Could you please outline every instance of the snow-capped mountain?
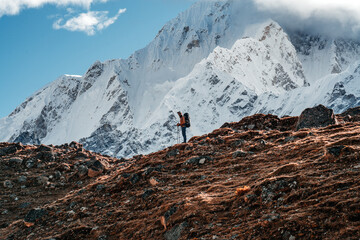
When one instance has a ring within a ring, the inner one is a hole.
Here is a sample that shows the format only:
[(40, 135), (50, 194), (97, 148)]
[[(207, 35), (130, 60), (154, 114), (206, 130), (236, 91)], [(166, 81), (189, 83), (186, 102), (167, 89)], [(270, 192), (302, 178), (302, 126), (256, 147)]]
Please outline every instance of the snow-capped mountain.
[(37, 92), (17, 108), (7, 117), (0, 120), (0, 141), (11, 141), (38, 144), (59, 144), (75, 140), (84, 143), (88, 149), (120, 157), (153, 151), (176, 143), (177, 130), (176, 126), (178, 110), (191, 113), (192, 126), (188, 131), (189, 136), (206, 133), (228, 121), (237, 121), (242, 117), (256, 113), (274, 113), (278, 115), (298, 115), (303, 109), (320, 103), (333, 108), (337, 113), (360, 104), (360, 43), (352, 40), (334, 39), (297, 32), (286, 32), (280, 24), (257, 12), (248, 1), (229, 1), (206, 1), (197, 3), (164, 26), (152, 42), (146, 47), (136, 52), (127, 59), (120, 59), (94, 63), (83, 76), (64, 75)]
[(298, 53), (299, 58), (302, 63), (307, 80), (311, 83), (327, 75), (332, 74), (340, 73), (344, 71), (356, 61), (359, 60), (360, 50), (360, 42), (348, 39), (331, 39), (321, 36), (314, 36), (303, 33), (296, 32), (291, 34), (292, 42)]

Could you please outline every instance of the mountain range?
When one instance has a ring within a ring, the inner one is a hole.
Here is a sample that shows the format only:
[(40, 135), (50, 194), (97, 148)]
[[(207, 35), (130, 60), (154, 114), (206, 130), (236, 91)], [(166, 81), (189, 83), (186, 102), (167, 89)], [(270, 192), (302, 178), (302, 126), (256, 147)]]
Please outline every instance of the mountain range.
[(321, 104), (334, 109), (335, 113), (360, 105), (360, 42), (345, 38), (334, 38), (323, 35), (283, 28), (282, 24), (256, 11), (248, 1), (229, 1), (200, 1), (174, 19), (168, 22), (159, 32), (153, 41), (144, 48), (135, 52), (127, 59), (118, 59), (94, 63), (83, 76), (63, 75), (38, 91), (27, 99), (8, 116), (0, 120), (0, 141), (17, 142), (28, 144), (53, 144), (58, 145), (77, 140), (90, 150), (117, 157), (126, 157), (155, 151), (175, 144), (177, 140), (177, 111), (189, 112), (192, 126), (188, 130), (188, 136), (201, 135), (219, 127), (225, 122), (231, 122), (256, 113), (275, 114), (280, 116), (291, 115), (299, 115), (303, 109)]

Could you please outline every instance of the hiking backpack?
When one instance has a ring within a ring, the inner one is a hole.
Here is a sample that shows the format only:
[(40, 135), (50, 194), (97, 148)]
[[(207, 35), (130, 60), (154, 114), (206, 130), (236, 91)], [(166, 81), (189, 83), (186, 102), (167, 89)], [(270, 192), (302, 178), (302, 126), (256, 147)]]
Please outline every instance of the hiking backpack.
[(185, 122), (185, 127), (190, 127), (190, 118), (188, 113), (186, 113), (184, 114)]

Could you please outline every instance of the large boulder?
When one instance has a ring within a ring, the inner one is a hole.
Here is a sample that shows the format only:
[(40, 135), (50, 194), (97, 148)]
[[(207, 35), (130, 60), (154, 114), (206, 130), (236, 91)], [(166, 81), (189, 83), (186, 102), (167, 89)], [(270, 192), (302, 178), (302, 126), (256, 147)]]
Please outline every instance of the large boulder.
[[(49, 213), (44, 209), (39, 208), (33, 209), (28, 212), (24, 219), (26, 226), (30, 226), (36, 222), (40, 220), (42, 220), (40, 219)], [(30, 223), (28, 224), (26, 224), (26, 223)]]
[(325, 127), (329, 125), (335, 124), (336, 122), (335, 116), (333, 110), (326, 107), (322, 105), (318, 105), (318, 106), (312, 108), (308, 108), (303, 111), (300, 116), (297, 123), (296, 130), (298, 130), (304, 128), (312, 128)]
[(94, 160), (89, 161), (86, 163), (88, 168), (88, 176), (91, 177), (95, 177), (101, 174), (105, 171), (108, 170), (110, 165), (109, 164), (106, 160), (102, 159), (100, 160), (96, 159), (92, 159)]

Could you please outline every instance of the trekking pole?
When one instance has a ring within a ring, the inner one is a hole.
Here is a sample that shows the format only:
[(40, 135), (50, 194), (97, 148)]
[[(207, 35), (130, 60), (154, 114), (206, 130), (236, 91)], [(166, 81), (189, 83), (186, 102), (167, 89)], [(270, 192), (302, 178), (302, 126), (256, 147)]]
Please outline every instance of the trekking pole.
[(179, 130), (179, 126), (177, 126), (177, 144), (179, 144), (180, 140)]

